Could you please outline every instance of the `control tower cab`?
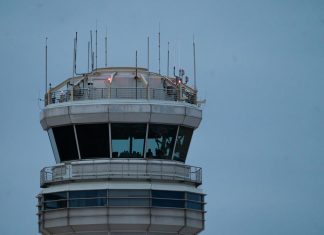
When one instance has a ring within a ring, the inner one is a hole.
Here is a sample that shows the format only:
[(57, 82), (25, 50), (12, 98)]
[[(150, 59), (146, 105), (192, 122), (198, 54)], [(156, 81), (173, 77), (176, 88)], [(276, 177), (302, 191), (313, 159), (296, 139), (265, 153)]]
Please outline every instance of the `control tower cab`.
[(200, 187), (202, 183), (202, 168), (190, 166), (185, 163), (193, 132), (201, 122), (202, 112), (197, 103), (197, 92), (188, 86), (181, 76), (167, 77), (151, 72), (144, 68), (122, 67), (96, 69), (88, 73), (70, 78), (45, 93), (45, 106), (41, 113), (40, 121), (43, 128), (48, 134), (55, 158), (56, 164), (41, 170), (41, 186), (42, 190), (38, 196), (38, 210), (39, 232), (44, 235), (68, 234), (89, 235), (175, 235), (184, 234), (192, 235), (200, 233), (204, 228), (204, 195)]

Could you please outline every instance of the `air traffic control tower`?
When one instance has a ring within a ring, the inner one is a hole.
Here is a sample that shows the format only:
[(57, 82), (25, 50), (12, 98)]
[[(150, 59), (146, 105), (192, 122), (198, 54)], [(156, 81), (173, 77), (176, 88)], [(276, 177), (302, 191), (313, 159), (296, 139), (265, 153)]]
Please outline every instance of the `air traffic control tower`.
[(202, 117), (202, 111), (197, 103), (197, 91), (185, 84), (181, 76), (166, 77), (143, 68), (129, 67), (98, 68), (88, 73), (70, 78), (45, 93), (45, 106), (41, 113), (40, 121), (42, 127), (48, 134), (55, 158), (56, 164), (42, 169), (40, 173), (40, 184), (42, 189), (38, 197), (38, 212), (39, 232), (44, 235), (161, 235), (190, 235), (199, 234), (204, 228), (204, 195), (201, 188), (202, 180), (202, 168), (186, 165), (186, 157), (194, 130), (199, 127)]

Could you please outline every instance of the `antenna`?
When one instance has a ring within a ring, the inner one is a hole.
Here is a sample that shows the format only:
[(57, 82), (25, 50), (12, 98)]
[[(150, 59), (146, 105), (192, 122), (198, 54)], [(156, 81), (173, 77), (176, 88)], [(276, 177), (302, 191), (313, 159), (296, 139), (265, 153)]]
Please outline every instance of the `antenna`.
[(150, 48), (150, 39), (148, 35), (147, 40), (147, 69), (149, 73), (149, 69), (150, 55), (149, 57), (150, 54), (150, 50), (149, 52)]
[(137, 67), (137, 49), (136, 51), (136, 57), (135, 55), (136, 59), (135, 63), (136, 65), (135, 76), (136, 90), (136, 100), (137, 98), (137, 79), (138, 81), (137, 72), (138, 68)]
[(169, 55), (170, 57), (169, 44), (170, 44), (168, 41), (168, 46), (167, 59), (167, 77), (169, 77)]
[(106, 26), (106, 30), (105, 43), (105, 67), (107, 67), (107, 28)]
[(136, 51), (136, 58), (134, 59), (136, 59), (135, 63), (136, 67), (136, 77), (135, 77), (137, 80), (137, 49)]
[[(47, 42), (48, 38), (46, 36), (46, 40), (45, 53), (45, 96), (47, 93), (47, 88), (48, 80), (47, 61), (47, 56), (48, 52), (47, 49), (48, 51), (47, 47), (48, 49)], [(48, 93), (48, 97), (49, 99), (49, 95)], [(48, 98), (47, 101), (48, 102), (49, 102)]]
[(195, 47), (195, 39), (193, 34), (193, 55), (194, 69), (194, 89), (197, 90), (196, 81), (196, 62)]
[(159, 69), (159, 75), (160, 73), (160, 24), (159, 22), (159, 26), (158, 39), (158, 56), (159, 58), (158, 57)]
[(72, 73), (73, 78), (75, 74), (75, 37), (73, 40), (73, 61), (72, 70), (73, 70)]
[(97, 54), (98, 56), (97, 51), (97, 25), (96, 27), (96, 53), (95, 51), (96, 57), (96, 63), (95, 61), (96, 68), (97, 70)]
[(93, 51), (93, 45), (92, 34), (92, 30), (90, 30), (90, 38), (91, 44), (90, 42), (91, 52), (91, 71), (93, 71), (94, 67)]
[(90, 50), (90, 43), (88, 40), (88, 73), (89, 71), (89, 64)]
[(76, 76), (77, 70), (77, 64), (76, 66), (77, 62), (77, 33), (76, 31), (75, 41), (74, 48), (75, 46), (74, 51), (74, 73)]

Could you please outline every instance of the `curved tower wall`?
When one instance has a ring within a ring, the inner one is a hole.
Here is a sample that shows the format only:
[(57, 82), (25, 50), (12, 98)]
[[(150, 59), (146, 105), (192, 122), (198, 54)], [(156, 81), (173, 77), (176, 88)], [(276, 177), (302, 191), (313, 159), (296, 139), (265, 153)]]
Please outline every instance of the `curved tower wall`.
[(169, 78), (149, 72), (145, 69), (131, 68), (104, 68), (82, 76), (68, 79), (52, 89), (45, 96), (46, 105), (41, 114), (40, 121), (43, 128), (48, 133), (57, 165), (43, 168), (41, 172), (41, 192), (38, 196), (39, 218), (39, 230), (41, 234), (86, 234), (90, 235), (101, 234), (131, 235), (150, 234), (197, 234), (204, 229), (204, 195), (200, 187), (202, 180), (202, 168), (185, 165), (188, 150), (193, 132), (198, 127), (202, 117), (201, 109), (197, 105), (196, 92), (181, 81), (181, 77)]

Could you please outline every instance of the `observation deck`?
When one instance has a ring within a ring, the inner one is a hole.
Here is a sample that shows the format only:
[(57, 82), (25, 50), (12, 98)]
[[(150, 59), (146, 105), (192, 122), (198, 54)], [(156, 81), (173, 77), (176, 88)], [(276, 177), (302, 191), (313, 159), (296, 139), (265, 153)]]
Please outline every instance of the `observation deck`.
[[(197, 105), (197, 91), (185, 84), (182, 77), (168, 77), (147, 71), (147, 69), (141, 68), (131, 68), (119, 67), (117, 68), (110, 68), (98, 69), (93, 72), (70, 78), (53, 88), (50, 88), (49, 92), (45, 95), (45, 106), (53, 104), (75, 101), (89, 100), (112, 99), (156, 100), (167, 101), (184, 102), (190, 104)], [(127, 79), (131, 77), (134, 79)]]
[(117, 180), (118, 181), (122, 180), (168, 182), (181, 182), (198, 186), (202, 183), (202, 172), (200, 167), (195, 167), (178, 163), (173, 161), (154, 160), (150, 161), (136, 160), (102, 160), (100, 161), (81, 161), (55, 165), (56, 166), (46, 167), (41, 170), (41, 181), (40, 185), (44, 188), (54, 184), (65, 183), (79, 181)]

